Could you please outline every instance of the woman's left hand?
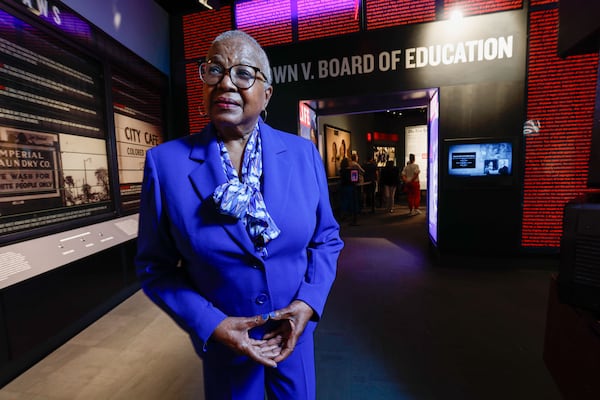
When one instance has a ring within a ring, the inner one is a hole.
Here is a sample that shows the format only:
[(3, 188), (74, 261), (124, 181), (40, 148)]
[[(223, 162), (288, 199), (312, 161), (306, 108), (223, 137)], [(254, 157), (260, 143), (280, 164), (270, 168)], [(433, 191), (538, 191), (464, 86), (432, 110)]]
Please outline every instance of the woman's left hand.
[(281, 325), (275, 330), (266, 334), (263, 339), (268, 341), (268, 343), (278, 343), (281, 349), (280, 353), (272, 360), (278, 363), (287, 358), (293, 351), (300, 336), (306, 327), (314, 312), (312, 308), (304, 302), (299, 300), (295, 300), (288, 306), (272, 313), (270, 319), (281, 321)]

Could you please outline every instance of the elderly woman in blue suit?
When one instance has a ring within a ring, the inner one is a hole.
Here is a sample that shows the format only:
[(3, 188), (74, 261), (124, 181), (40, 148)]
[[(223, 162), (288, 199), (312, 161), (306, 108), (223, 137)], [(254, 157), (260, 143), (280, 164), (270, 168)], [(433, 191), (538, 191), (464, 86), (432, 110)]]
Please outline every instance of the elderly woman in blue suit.
[(205, 109), (211, 121), (200, 133), (167, 142), (148, 151), (145, 164), (136, 265), (144, 292), (188, 333), (203, 362), (205, 393), (207, 399), (264, 399), (266, 394), (269, 399), (315, 399), (315, 386), (313, 332), (321, 316), (336, 273), (337, 260), (343, 245), (339, 235), (339, 227), (332, 213), (323, 163), (313, 144), (306, 139), (270, 128), (260, 117), (272, 95), (270, 64), (265, 52), (253, 38), (240, 31), (228, 31), (218, 36), (212, 43), (205, 62), (200, 65)]

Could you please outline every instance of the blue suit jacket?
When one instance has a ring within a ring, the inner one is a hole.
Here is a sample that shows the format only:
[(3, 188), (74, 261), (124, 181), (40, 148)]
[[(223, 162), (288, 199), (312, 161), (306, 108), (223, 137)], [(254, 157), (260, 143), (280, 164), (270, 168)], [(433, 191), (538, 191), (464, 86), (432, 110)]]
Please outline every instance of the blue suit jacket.
[(337, 260), (343, 244), (339, 236), (339, 227), (331, 211), (327, 182), (322, 161), (314, 145), (306, 139), (273, 129), (259, 120), (263, 151), (263, 171), (262, 190), (267, 209), (281, 231), (280, 236), (267, 244), (268, 256), (263, 258), (256, 250), (242, 222), (217, 213), (211, 196), (215, 188), (226, 181), (213, 127), (209, 125), (200, 133), (168, 142), (147, 151), (142, 192), (136, 267), (145, 293), (190, 334), (196, 346), (204, 346), (217, 325), (227, 316), (252, 316), (266, 313), (286, 306), (296, 298), (312, 306), (316, 316), (306, 328), (305, 334), (311, 334), (321, 314), (336, 273)]

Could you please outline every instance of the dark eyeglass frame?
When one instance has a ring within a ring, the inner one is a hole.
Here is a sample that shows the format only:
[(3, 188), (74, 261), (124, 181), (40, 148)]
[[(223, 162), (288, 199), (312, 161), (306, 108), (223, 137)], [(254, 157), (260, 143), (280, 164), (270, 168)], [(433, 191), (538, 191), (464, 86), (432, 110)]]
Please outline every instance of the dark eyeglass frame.
[[(251, 65), (243, 64), (237, 64), (227, 68), (220, 64), (207, 61), (209, 62), (205, 62), (199, 63), (198, 70), (200, 78), (204, 83), (210, 86), (215, 86), (219, 84), (227, 73), (229, 76), (231, 81), (237, 88), (242, 90), (249, 89), (253, 86), (257, 79), (258, 79), (264, 82), (268, 82), (265, 75), (260, 68)], [(252, 69), (256, 72), (251, 83), (247, 87), (239, 86), (239, 82), (237, 80), (237, 75), (233, 75), (235, 78), (232, 77), (231, 70), (237, 67), (247, 67)], [(203, 75), (203, 68), (207, 68), (211, 65), (219, 66), (223, 69), (221, 77), (214, 83), (208, 83)], [(259, 76), (258, 73), (262, 74), (263, 78)]]

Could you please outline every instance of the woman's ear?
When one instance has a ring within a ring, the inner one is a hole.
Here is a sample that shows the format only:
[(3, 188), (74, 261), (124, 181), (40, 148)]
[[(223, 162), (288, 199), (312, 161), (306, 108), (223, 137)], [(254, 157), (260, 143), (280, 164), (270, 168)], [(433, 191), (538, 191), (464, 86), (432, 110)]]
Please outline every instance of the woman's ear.
[(265, 88), (265, 96), (264, 105), (263, 109), (267, 109), (265, 108), (267, 107), (273, 92), (273, 86), (269, 85), (269, 86)]

